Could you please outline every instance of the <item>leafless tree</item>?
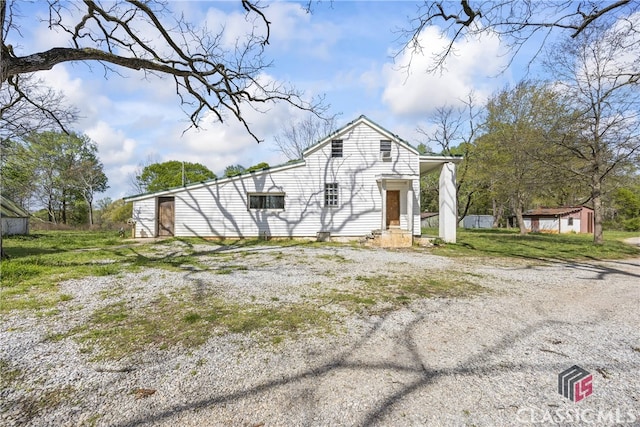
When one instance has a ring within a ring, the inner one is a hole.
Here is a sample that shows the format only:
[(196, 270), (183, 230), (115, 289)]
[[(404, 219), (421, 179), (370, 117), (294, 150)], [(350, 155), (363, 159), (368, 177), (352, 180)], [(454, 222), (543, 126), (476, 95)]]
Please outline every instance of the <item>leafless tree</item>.
[(318, 100), (305, 100), (300, 92), (283, 84), (263, 78), (262, 72), (270, 65), (265, 61), (264, 50), (270, 40), (270, 23), (263, 8), (252, 0), (241, 0), (250, 29), (244, 38), (237, 40), (234, 47), (225, 46), (223, 36), (225, 29), (224, 23), (217, 29), (191, 24), (181, 15), (174, 16), (167, 3), (159, 1), (119, 0), (105, 3), (89, 0), (71, 2), (48, 0), (48, 29), (68, 36), (67, 45), (54, 47), (38, 52), (23, 53), (8, 40), (19, 40), (20, 31), (29, 21), (17, 11), (21, 4), (18, 0), (0, 0), (1, 41), (0, 46), (0, 85), (10, 87), (28, 103), (45, 111), (46, 107), (23, 89), (24, 75), (50, 69), (60, 63), (97, 61), (104, 67), (105, 73), (116, 72), (119, 67), (170, 77), (173, 81), (176, 93), (193, 126), (197, 128), (200, 118), (210, 112), (221, 122), (229, 115), (236, 118), (256, 141), (260, 141), (245, 119), (245, 108), (268, 108), (270, 103), (281, 101), (320, 115), (324, 109)]
[(474, 37), (483, 34), (495, 34), (509, 46), (512, 60), (528, 42), (533, 42), (534, 52), (531, 62), (536, 58), (551, 35), (557, 33), (566, 34), (575, 39), (588, 28), (597, 25), (612, 25), (616, 20), (628, 18), (640, 10), (640, 2), (635, 0), (599, 1), (590, 0), (584, 1), (567, 0), (559, 1), (532, 0), (430, 1), (424, 0), (419, 7), (417, 15), (403, 31), (404, 39), (408, 40), (406, 47), (415, 52), (421, 52), (423, 47), (420, 41), (420, 34), (427, 27), (434, 25), (443, 27), (443, 35), (448, 36), (449, 42), (442, 51), (435, 53), (434, 62), (431, 71), (442, 69), (448, 56), (454, 53), (456, 43), (470, 36)]
[(457, 169), (457, 184), (458, 203), (463, 205), (458, 207), (459, 220), (466, 216), (472, 204), (474, 194), (479, 189), (471, 187), (467, 179), (470, 171), (470, 165), (473, 161), (473, 145), (481, 123), (481, 110), (477, 109), (474, 93), (469, 93), (460, 106), (456, 107), (449, 105), (437, 108), (429, 118), (428, 122), (430, 126), (426, 128), (418, 127), (417, 132), (425, 136), (428, 145), (440, 147), (441, 153), (449, 156), (458, 155), (463, 156), (463, 161)]
[(336, 129), (336, 116), (323, 119), (313, 115), (307, 115), (305, 118), (297, 122), (292, 122), (279, 133), (274, 139), (277, 150), (281, 152), (290, 160), (302, 159), (302, 153), (309, 147), (330, 134)]

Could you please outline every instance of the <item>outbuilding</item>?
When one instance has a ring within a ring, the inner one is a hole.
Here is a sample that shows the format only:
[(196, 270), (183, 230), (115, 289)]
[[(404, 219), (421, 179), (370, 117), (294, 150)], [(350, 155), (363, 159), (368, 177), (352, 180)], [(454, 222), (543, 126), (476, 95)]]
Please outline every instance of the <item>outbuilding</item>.
[(29, 213), (11, 200), (3, 196), (0, 196), (0, 215), (2, 235), (21, 235), (28, 234), (29, 230)]
[(523, 213), (523, 218), (526, 229), (530, 232), (561, 233), (593, 233), (594, 221), (594, 210), (585, 206), (574, 206), (572, 207), (540, 208), (529, 210)]

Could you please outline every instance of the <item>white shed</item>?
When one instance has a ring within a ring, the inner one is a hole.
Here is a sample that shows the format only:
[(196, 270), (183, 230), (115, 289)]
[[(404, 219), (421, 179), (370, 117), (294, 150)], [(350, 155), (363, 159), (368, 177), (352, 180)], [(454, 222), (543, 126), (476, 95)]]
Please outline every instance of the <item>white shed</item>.
[(28, 224), (29, 214), (27, 211), (19, 206), (14, 202), (0, 195), (1, 206), (0, 213), (1, 227), (2, 235), (13, 235), (28, 234), (29, 230)]

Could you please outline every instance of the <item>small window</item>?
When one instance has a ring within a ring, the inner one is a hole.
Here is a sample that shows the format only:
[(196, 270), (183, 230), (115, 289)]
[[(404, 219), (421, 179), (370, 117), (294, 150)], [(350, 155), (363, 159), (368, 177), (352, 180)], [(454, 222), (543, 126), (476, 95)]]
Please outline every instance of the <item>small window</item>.
[(331, 155), (332, 158), (341, 157), (343, 157), (343, 141), (341, 140), (332, 140), (332, 143), (331, 148), (332, 148)]
[(338, 206), (338, 183), (325, 183), (325, 207), (333, 207)]
[(380, 143), (380, 153), (381, 159), (386, 160), (390, 160), (391, 158), (391, 141), (389, 140), (381, 140)]
[(570, 217), (568, 219), (568, 224), (569, 226), (573, 226), (573, 222), (574, 218)]
[(249, 209), (266, 209), (283, 210), (285, 206), (285, 194), (249, 194)]

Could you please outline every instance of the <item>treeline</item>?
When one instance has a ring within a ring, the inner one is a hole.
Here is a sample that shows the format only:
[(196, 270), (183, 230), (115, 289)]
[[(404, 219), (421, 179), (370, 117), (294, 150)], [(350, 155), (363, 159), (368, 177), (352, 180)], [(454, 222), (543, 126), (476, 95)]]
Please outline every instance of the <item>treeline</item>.
[[(531, 208), (586, 205), (597, 209), (599, 224), (610, 229), (640, 231), (640, 172), (638, 158), (640, 151), (640, 135), (637, 120), (637, 105), (630, 105), (627, 98), (634, 97), (635, 87), (618, 88), (616, 96), (603, 97), (587, 113), (582, 103), (588, 104), (588, 100), (579, 98), (575, 93), (559, 91), (555, 84), (527, 81), (495, 93), (484, 106), (474, 106), (471, 98), (463, 107), (439, 109), (432, 119), (432, 131), (424, 132), (430, 144), (441, 148), (438, 154), (463, 156), (464, 160), (458, 167), (458, 211), (460, 219), (469, 214), (493, 214), (495, 227), (513, 225), (526, 233), (521, 214)], [(424, 210), (438, 211), (438, 176), (422, 177), (421, 204)], [(426, 145), (421, 144), (418, 148), (426, 152)], [(463, 141), (453, 146), (454, 141)]]
[(2, 174), (2, 194), (29, 210), (39, 209), (35, 217), (50, 223), (70, 225), (86, 224), (90, 226), (95, 223), (94, 212), (96, 195), (105, 191), (108, 187), (108, 180), (103, 170), (103, 166), (97, 155), (97, 146), (85, 135), (49, 131), (31, 133), (18, 140), (3, 141), (1, 162)]

